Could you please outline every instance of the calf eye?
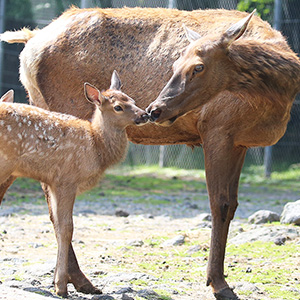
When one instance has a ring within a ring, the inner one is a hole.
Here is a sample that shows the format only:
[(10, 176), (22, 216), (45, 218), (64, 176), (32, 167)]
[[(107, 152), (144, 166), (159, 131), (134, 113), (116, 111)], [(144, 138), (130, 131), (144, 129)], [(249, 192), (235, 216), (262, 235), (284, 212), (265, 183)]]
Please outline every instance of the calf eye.
[(204, 65), (202, 64), (197, 65), (195, 66), (193, 71), (193, 75), (200, 73), (204, 70)]
[(117, 105), (118, 106), (114, 106), (114, 110), (118, 112), (123, 111), (123, 108), (121, 106)]

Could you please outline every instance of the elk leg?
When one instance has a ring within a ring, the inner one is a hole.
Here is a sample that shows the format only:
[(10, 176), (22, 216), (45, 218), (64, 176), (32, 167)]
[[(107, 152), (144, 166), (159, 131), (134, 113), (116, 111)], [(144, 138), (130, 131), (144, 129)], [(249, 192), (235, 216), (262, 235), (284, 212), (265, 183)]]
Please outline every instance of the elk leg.
[(13, 176), (9, 176), (0, 186), (0, 205), (2, 201), (6, 192), (8, 189), (10, 187), (17, 177)]
[(216, 139), (211, 136), (211, 138), (207, 138), (204, 143), (205, 163), (207, 186), (210, 200), (210, 204), (212, 216), (212, 226), (210, 252), (207, 271), (207, 285), (211, 285), (216, 299), (223, 300), (235, 300), (239, 299), (229, 287), (224, 278), (224, 266), (225, 250), (229, 226), (238, 205), (237, 197), (238, 195), (238, 186), (239, 178), (246, 152), (246, 148), (234, 146), (230, 139)]
[(73, 249), (72, 244), (70, 244), (69, 249), (68, 273), (69, 277), (69, 282), (73, 284), (77, 291), (80, 292), (87, 294), (102, 294), (102, 291), (94, 286), (93, 285), (80, 269), (77, 260), (75, 253)]
[(68, 272), (68, 261), (69, 247), (71, 243), (73, 232), (73, 207), (76, 195), (75, 188), (60, 185), (59, 187), (49, 187), (48, 190), (49, 194), (48, 196), (51, 208), (51, 216), (57, 241), (58, 245), (58, 250), (56, 266), (55, 270), (54, 279), (55, 290), (58, 296), (67, 297), (67, 284), (69, 279)]
[[(75, 253), (72, 246), (71, 242), (69, 246), (68, 261), (68, 276), (69, 280), (68, 282), (73, 284), (77, 291), (80, 292), (88, 294), (101, 294), (102, 292), (100, 289), (96, 288), (84, 274), (80, 269)], [(51, 222), (53, 223), (53, 215), (49, 193), (49, 186), (43, 183), (41, 183), (43, 190), (45, 194), (45, 197), (47, 201), (49, 212)]]

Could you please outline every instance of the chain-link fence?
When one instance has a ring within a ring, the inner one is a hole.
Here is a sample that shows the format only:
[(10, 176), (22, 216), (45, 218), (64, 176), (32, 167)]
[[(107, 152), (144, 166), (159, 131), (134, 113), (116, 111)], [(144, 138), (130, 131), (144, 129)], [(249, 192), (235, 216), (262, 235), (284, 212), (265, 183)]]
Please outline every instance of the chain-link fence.
[[(184, 10), (215, 8), (236, 9), (240, 10), (251, 11), (256, 8), (258, 14), (286, 36), (290, 45), (296, 53), (300, 53), (300, 0), (196, 0), (79, 0), (75, 1), (69, 0), (0, 0), (0, 27), (1, 31), (16, 29), (26, 26), (33, 28), (37, 26), (42, 27), (48, 24), (54, 18), (71, 5), (75, 5), (79, 7), (121, 7), (125, 6), (130, 7), (140, 6), (145, 7), (157, 7), (176, 8)], [(124, 163), (130, 165), (149, 165), (158, 164), (162, 166), (171, 166), (190, 169), (204, 168), (204, 159), (202, 149), (198, 148), (192, 149), (183, 145), (161, 146), (147, 146), (131, 144), (128, 155)], [(300, 162), (300, 100), (296, 99), (286, 134), (272, 149), (272, 163), (273, 169), (281, 169)], [(25, 92), (18, 79), (19, 54), (24, 45), (9, 45), (2, 43), (1, 47), (2, 53), (1, 94), (11, 88), (16, 90), (16, 99), (26, 99)], [(265, 160), (265, 152), (263, 148), (254, 148), (249, 150), (246, 157), (245, 166), (254, 165), (263, 165)]]

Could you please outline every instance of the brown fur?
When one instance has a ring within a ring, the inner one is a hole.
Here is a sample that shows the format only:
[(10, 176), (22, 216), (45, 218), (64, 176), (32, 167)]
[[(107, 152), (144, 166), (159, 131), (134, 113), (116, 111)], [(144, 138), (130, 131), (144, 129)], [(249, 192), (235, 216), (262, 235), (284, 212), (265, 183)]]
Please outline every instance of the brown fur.
[[(0, 183), (6, 184), (17, 177), (29, 177), (43, 182), (51, 219), (54, 225), (58, 246), (57, 264), (54, 278), (56, 291), (59, 295), (66, 296), (67, 292), (67, 282), (72, 275), (69, 271), (68, 252), (72, 254), (73, 250), (70, 246), (73, 228), (72, 215), (72, 209), (76, 195), (93, 187), (99, 180), (107, 168), (123, 159), (126, 153), (127, 145), (127, 139), (125, 129), (128, 125), (145, 123), (149, 118), (144, 111), (135, 106), (133, 100), (118, 90), (110, 89), (101, 95), (97, 89), (88, 85), (85, 89), (87, 97), (97, 106), (91, 121), (84, 120), (68, 115), (48, 111), (28, 105), (21, 104), (5, 103), (11, 97), (10, 93), (4, 95), (0, 104), (0, 161), (1, 165), (0, 176)], [(75, 283), (80, 290), (87, 280), (81, 278), (75, 279)], [(123, 111), (115, 111), (115, 106), (122, 107)], [(71, 263), (76, 264), (76, 260)]]
[[(56, 111), (67, 112), (81, 118), (90, 118), (94, 109), (82, 98), (82, 85), (85, 79), (98, 86), (108, 83), (112, 69), (118, 69), (121, 76), (125, 78), (125, 92), (129, 90), (140, 106), (151, 111), (155, 108), (165, 109), (157, 124), (150, 124), (139, 128), (127, 127), (128, 136), (134, 143), (153, 144), (174, 144), (203, 145), (208, 189), (213, 219), (213, 224), (210, 257), (208, 267), (208, 282), (212, 287), (218, 299), (238, 299), (229, 289), (223, 274), (223, 265), (228, 228), (237, 206), (238, 181), (247, 148), (253, 146), (264, 146), (276, 143), (285, 132), (293, 100), (299, 89), (299, 60), (290, 49), (282, 35), (261, 19), (253, 16), (246, 28), (229, 46), (228, 38), (235, 29), (227, 30), (249, 15), (237, 11), (215, 10), (203, 10), (188, 12), (175, 10), (130, 8), (116, 9), (90, 9), (82, 10), (73, 8), (36, 34), (26, 45), (21, 55), (21, 80), (28, 91), (32, 104)], [(168, 88), (176, 86), (175, 78), (177, 73), (177, 89), (179, 80), (193, 73), (195, 59), (204, 61), (206, 67), (204, 73), (188, 83), (182, 96), (172, 99), (168, 102), (163, 100), (166, 89), (160, 92), (171, 77)], [(197, 32), (202, 38), (190, 44), (185, 36), (183, 24)], [(172, 122), (168, 121), (177, 116), (181, 116), (168, 127), (160, 126)], [(175, 60), (174, 69), (175, 75), (172, 76), (172, 66)], [(156, 98), (155, 102), (148, 106)]]

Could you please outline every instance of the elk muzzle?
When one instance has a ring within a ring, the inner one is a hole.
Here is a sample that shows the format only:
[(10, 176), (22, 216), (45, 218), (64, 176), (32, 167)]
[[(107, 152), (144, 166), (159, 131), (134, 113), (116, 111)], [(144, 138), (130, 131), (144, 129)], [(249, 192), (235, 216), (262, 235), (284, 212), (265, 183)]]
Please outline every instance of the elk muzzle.
[(142, 125), (146, 123), (150, 120), (150, 118), (149, 114), (148, 114), (145, 112), (144, 112), (136, 118), (134, 122), (135, 122), (136, 125)]
[(175, 73), (163, 89), (155, 101), (150, 104), (146, 109), (146, 110), (150, 116), (150, 120), (157, 123), (166, 125), (170, 125), (176, 120), (179, 115), (179, 111), (178, 109), (180, 105), (180, 99), (185, 90), (185, 80), (180, 73)]

